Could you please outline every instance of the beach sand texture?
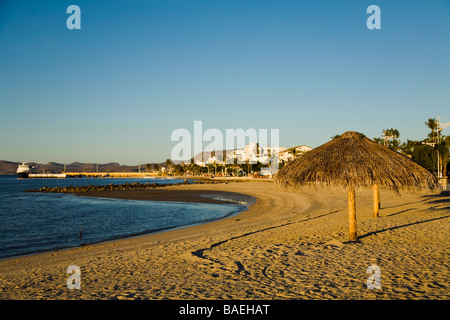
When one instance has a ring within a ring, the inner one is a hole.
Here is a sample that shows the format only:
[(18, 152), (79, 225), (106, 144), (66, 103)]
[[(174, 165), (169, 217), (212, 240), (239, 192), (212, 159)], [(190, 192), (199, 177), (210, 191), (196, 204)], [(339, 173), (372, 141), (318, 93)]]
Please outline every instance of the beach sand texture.
[[(450, 280), (449, 257), (450, 194), (406, 193), (399, 196), (392, 192), (380, 189), (381, 209), (379, 218), (373, 218), (372, 189), (356, 191), (357, 224), (360, 243), (345, 243), (348, 239), (347, 193), (343, 190), (321, 190), (307, 189), (295, 193), (278, 191), (274, 182), (261, 181), (203, 185), (169, 186), (168, 190), (203, 190), (236, 192), (254, 196), (259, 200), (248, 210), (236, 216), (197, 226), (99, 244), (0, 261), (0, 299), (446, 299), (450, 298), (449, 284)], [(81, 268), (81, 289), (68, 289), (66, 283), (68, 276), (66, 270), (72, 264)], [(381, 272), (381, 289), (368, 289), (366, 282), (370, 275), (366, 271), (370, 265), (377, 265)]]

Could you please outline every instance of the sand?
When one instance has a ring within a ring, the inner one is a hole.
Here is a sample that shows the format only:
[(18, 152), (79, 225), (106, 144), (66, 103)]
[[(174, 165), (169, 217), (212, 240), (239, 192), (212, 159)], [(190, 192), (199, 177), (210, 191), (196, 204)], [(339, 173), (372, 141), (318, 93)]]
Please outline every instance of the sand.
[[(269, 299), (446, 299), (450, 298), (449, 283), (449, 246), (450, 194), (405, 194), (398, 196), (389, 191), (381, 190), (381, 209), (379, 219), (372, 218), (372, 190), (356, 192), (359, 243), (348, 243), (347, 192), (339, 190), (323, 191), (310, 190), (294, 193), (278, 191), (273, 182), (241, 182), (224, 184), (173, 186), (172, 190), (203, 190), (244, 193), (255, 197), (259, 200), (248, 210), (236, 216), (197, 226), (127, 239), (0, 261), (0, 299)], [(68, 289), (66, 283), (68, 276), (66, 270), (72, 264), (81, 268), (81, 289)], [(367, 289), (367, 280), (370, 275), (366, 271), (371, 264), (379, 267), (381, 289)]]
[[(241, 194), (233, 192), (224, 192), (208, 190), (180, 190), (176, 188), (169, 188), (165, 187), (164, 189), (150, 190), (144, 190), (96, 191), (85, 192), (75, 194), (78, 196), (83, 196), (105, 198), (114, 198), (130, 200), (168, 201), (183, 202), (205, 203), (218, 204), (238, 203), (231, 200), (232, 197), (239, 197)], [(222, 200), (215, 198), (215, 196), (229, 198), (230, 200)]]

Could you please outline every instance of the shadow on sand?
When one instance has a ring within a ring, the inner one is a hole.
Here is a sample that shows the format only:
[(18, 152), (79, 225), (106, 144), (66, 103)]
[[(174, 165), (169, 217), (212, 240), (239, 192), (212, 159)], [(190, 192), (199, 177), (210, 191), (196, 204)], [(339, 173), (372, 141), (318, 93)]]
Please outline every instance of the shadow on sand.
[(403, 225), (393, 227), (380, 230), (367, 233), (358, 237), (358, 239), (360, 239), (383, 232), (388, 231), (394, 230), (410, 226), (438, 220), (445, 219), (450, 217), (450, 215), (445, 216), (441, 217), (426, 220), (420, 221), (415, 222)]

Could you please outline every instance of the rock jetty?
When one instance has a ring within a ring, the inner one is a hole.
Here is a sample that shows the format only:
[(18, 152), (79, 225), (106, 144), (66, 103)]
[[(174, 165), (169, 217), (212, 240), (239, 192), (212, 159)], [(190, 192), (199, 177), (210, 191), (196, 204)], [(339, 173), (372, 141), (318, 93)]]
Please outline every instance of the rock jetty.
[(139, 182), (120, 184), (114, 184), (112, 183), (104, 186), (98, 185), (77, 186), (59, 187), (49, 187), (45, 186), (41, 188), (37, 189), (26, 190), (26, 192), (32, 192), (55, 193), (82, 193), (94, 191), (102, 191), (125, 190), (150, 190), (156, 188), (161, 188), (169, 186), (173, 186), (192, 183), (199, 184), (203, 184), (220, 183), (217, 181), (200, 181), (190, 182), (186, 179), (182, 182), (175, 183), (169, 184), (147, 183), (139, 183)]

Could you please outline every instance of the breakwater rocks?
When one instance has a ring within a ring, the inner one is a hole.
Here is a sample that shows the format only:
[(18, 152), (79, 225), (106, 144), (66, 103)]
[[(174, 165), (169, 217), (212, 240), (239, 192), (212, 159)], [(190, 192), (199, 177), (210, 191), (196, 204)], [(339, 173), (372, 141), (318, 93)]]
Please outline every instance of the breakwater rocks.
[(167, 184), (149, 183), (141, 183), (137, 182), (133, 183), (117, 184), (112, 183), (107, 185), (101, 186), (97, 185), (79, 186), (57, 187), (52, 187), (54, 188), (44, 186), (44, 187), (37, 189), (26, 190), (26, 192), (32, 192), (55, 193), (82, 193), (94, 191), (101, 191), (124, 190), (150, 190), (156, 188), (194, 183), (197, 184), (201, 184), (220, 183), (217, 181), (201, 181), (189, 182), (186, 178), (183, 182)]

